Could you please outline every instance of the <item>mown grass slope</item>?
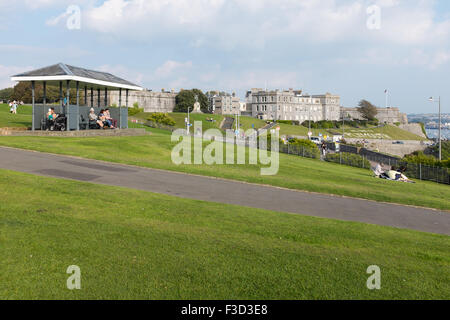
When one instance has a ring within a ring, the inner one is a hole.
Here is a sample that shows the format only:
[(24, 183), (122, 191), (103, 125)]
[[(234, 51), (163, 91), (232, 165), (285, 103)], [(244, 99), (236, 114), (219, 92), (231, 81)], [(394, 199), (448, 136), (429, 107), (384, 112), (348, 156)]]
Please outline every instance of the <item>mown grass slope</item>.
[[(0, 170), (0, 244), (1, 265), (0, 299), (450, 299), (450, 237), (357, 223), (343, 222), (199, 201), (189, 200), (128, 189), (42, 177)], [(367, 267), (375, 264), (381, 268), (381, 290), (369, 291), (366, 286)], [(66, 270), (71, 264), (81, 267), (81, 290), (68, 291)]]

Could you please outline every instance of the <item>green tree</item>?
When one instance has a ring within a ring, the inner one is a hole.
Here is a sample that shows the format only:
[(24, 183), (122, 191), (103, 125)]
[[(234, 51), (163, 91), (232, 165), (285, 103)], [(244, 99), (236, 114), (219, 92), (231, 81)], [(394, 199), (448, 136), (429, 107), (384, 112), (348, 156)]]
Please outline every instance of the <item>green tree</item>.
[[(11, 97), (12, 99), (22, 101), (28, 104), (32, 102), (32, 97), (31, 82), (20, 82), (14, 87), (12, 96)], [(59, 90), (59, 86), (53, 86), (47, 85), (46, 92), (46, 99), (47, 103), (54, 103), (59, 101), (59, 97), (60, 93)], [(38, 82), (35, 87), (35, 99), (36, 103), (43, 103), (43, 84)], [(72, 88), (70, 90), (70, 104), (76, 104), (76, 89)], [(80, 90), (80, 103), (84, 102), (84, 90)], [(63, 98), (67, 93), (65, 85), (63, 87)]]
[(174, 111), (177, 112), (187, 112), (189, 106), (191, 112), (193, 109), (193, 107), (196, 101), (194, 96), (198, 96), (198, 101), (200, 104), (202, 112), (208, 113), (208, 99), (202, 91), (198, 89), (194, 89), (190, 90), (182, 90), (176, 97), (176, 105)]
[(13, 94), (14, 89), (12, 88), (6, 88), (1, 90), (0, 91), (0, 100), (6, 100), (4, 101), (10, 100)]
[(359, 103), (358, 111), (360, 112), (364, 119), (371, 121), (375, 120), (376, 119), (375, 116), (376, 116), (378, 112), (376, 106), (375, 106), (371, 103), (369, 101), (362, 99)]
[[(450, 141), (442, 141), (442, 159), (445, 160), (450, 159)], [(433, 145), (435, 146), (428, 147), (425, 151), (424, 153), (430, 155), (434, 156), (437, 159), (439, 156), (439, 145)]]

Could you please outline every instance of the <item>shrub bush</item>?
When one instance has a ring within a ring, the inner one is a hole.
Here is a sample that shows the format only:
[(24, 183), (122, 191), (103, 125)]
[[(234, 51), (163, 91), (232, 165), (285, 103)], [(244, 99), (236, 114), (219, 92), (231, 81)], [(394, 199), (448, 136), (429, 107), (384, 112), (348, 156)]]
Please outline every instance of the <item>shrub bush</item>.
[(170, 117), (167, 113), (154, 113), (149, 117), (146, 119), (157, 124), (161, 124), (169, 126), (175, 126), (176, 123), (174, 119)]
[(292, 138), (294, 139), (290, 139), (289, 142), (290, 145), (296, 145), (300, 146), (313, 148), (313, 147), (317, 148), (316, 144), (310, 140), (302, 139)]
[(311, 158), (318, 159), (320, 158), (320, 151), (316, 144), (309, 140), (301, 139), (296, 139), (296, 138), (289, 140), (287, 149), (287, 146), (283, 146), (283, 151), (285, 152), (289, 152), (289, 153)]
[(297, 120), (277, 120), (277, 123), (283, 124), (294, 125), (300, 125), (300, 122)]
[(137, 102), (133, 104), (133, 108), (129, 108), (128, 110), (128, 114), (129, 116), (133, 116), (144, 111), (144, 109), (143, 108), (139, 108), (139, 106)]
[[(315, 122), (311, 121), (311, 128), (316, 129), (338, 129), (342, 127), (342, 121), (338, 121), (334, 120), (334, 121), (323, 120), (321, 121)], [(375, 119), (370, 121), (364, 120), (357, 120), (345, 121), (345, 125), (355, 128), (366, 127), (369, 125), (376, 126), (380, 125), (377, 119)], [(301, 123), (301, 125), (308, 128), (309, 126), (309, 121), (305, 121)], [(291, 121), (286, 121), (289, 122), (293, 122)]]
[(416, 151), (409, 155), (407, 155), (402, 159), (405, 161), (411, 163), (420, 164), (430, 166), (442, 167), (446, 167), (450, 168), (450, 159), (440, 161), (435, 157), (432, 155), (428, 155), (421, 151)]

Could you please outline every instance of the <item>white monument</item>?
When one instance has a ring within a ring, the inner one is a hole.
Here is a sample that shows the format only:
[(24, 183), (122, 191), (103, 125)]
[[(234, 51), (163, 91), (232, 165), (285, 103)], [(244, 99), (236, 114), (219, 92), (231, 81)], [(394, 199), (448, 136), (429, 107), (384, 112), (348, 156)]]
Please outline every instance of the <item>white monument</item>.
[(195, 97), (196, 103), (195, 101), (192, 113), (204, 113), (201, 110), (201, 105), (198, 100), (199, 100), (199, 99), (198, 95), (195, 95)]

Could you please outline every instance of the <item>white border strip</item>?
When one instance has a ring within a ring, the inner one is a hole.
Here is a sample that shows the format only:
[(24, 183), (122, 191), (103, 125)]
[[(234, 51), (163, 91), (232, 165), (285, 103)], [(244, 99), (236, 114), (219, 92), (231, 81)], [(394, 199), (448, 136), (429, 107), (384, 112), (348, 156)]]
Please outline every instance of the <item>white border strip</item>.
[(102, 86), (120, 88), (141, 91), (145, 90), (141, 87), (111, 82), (76, 76), (61, 75), (63, 76), (25, 76), (23, 77), (19, 76), (11, 77), (11, 81), (21, 82), (22, 81), (61, 81), (68, 80), (94, 84)]

